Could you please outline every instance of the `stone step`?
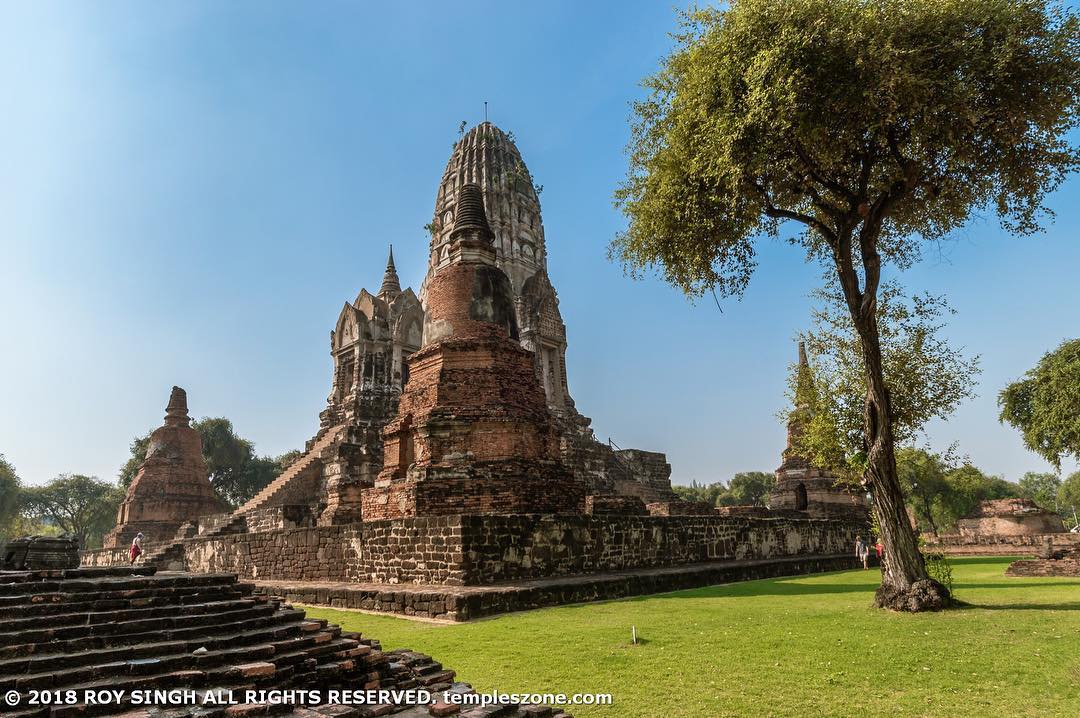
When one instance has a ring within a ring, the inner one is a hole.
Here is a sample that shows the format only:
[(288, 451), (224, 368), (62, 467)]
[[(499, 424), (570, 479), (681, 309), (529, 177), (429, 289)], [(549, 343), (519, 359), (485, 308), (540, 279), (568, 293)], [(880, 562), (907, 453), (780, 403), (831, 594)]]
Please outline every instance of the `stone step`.
[(69, 593), (108, 591), (125, 591), (152, 588), (207, 586), (238, 583), (235, 574), (160, 574), (114, 576), (98, 578), (79, 578), (68, 580), (56, 578), (47, 578), (43, 580), (0, 583), (0, 597), (35, 595), (60, 592)]
[(168, 633), (172, 631), (198, 627), (213, 627), (270, 615), (277, 610), (276, 605), (251, 605), (235, 610), (193, 615), (167, 615), (162, 617), (67, 626), (52, 626), (41, 629), (24, 629), (11, 632), (0, 632), (0, 647), (29, 642), (42, 643), (53, 641), (62, 636), (67, 640), (93, 636), (109, 638), (154, 632)]
[(260, 630), (235, 633), (226, 633), (216, 636), (211, 640), (197, 639), (189, 641), (151, 642), (63, 654), (48, 653), (0, 661), (0, 675), (38, 673), (85, 665), (114, 662), (124, 659), (139, 659), (156, 656), (179, 655), (192, 655), (197, 649), (205, 649), (207, 653), (199, 654), (212, 661), (215, 654), (228, 654), (231, 650), (242, 651), (252, 645), (263, 644), (272, 646), (275, 654), (289, 653), (315, 644), (314, 636), (301, 631), (299, 621), (276, 629), (274, 636)]
[[(243, 598), (238, 600), (216, 601), (178, 605), (161, 605), (154, 607), (130, 608), (106, 611), (81, 611), (55, 614), (48, 616), (49, 627), (59, 627), (89, 625), (135, 621), (150, 618), (163, 618), (173, 616), (190, 616), (239, 610), (267, 604), (261, 603), (251, 598)], [(0, 635), (23, 630), (32, 631), (43, 623), (38, 616), (20, 616), (12, 618), (0, 617)]]
[[(271, 638), (285, 638), (300, 632), (300, 624), (305, 612), (298, 610), (279, 610), (276, 614), (223, 624), (219, 624), (119, 635), (94, 635), (77, 638), (58, 638), (45, 643), (31, 642), (0, 646), (0, 660), (50, 653), (65, 653), (107, 648), (122, 645), (134, 645), (164, 640), (200, 641), (207, 645), (216, 643), (215, 636), (224, 626), (236, 633), (272, 629)], [(276, 633), (281, 628), (283, 633)]]
[[(302, 651), (298, 657), (287, 654), (278, 658), (245, 660), (211, 669), (169, 670), (104, 679), (100, 677), (75, 684), (65, 684), (61, 688), (79, 691), (101, 689), (129, 691), (150, 688), (193, 688), (199, 691), (232, 689), (241, 695), (243, 690), (302, 685), (308, 687), (341, 678), (352, 678), (351, 684), (362, 677), (366, 667), (348, 659), (319, 661), (314, 657), (305, 657)], [(55, 717), (92, 715), (115, 712), (123, 706), (105, 707), (80, 705), (63, 707), (50, 713)], [(337, 647), (337, 652), (341, 653), (356, 645), (350, 640)], [(237, 707), (229, 707), (227, 715), (238, 715)], [(297, 666), (303, 663), (312, 663), (306, 670), (298, 670)]]
[(151, 566), (110, 566), (108, 567), (81, 567), (69, 569), (53, 569), (22, 571), (0, 571), (0, 584), (33, 582), (51, 579), (102, 578), (135, 575), (147, 576), (155, 573), (157, 569)]
[(216, 588), (168, 589), (148, 595), (146, 591), (122, 592), (109, 592), (112, 598), (102, 598), (93, 594), (43, 594), (42, 602), (0, 606), (5, 616), (42, 617), (38, 620), (52, 620), (43, 618), (75, 611), (91, 612), (108, 611), (121, 611), (133, 608), (145, 608), (161, 606), (189, 605), (199, 603), (248, 599), (258, 601), (266, 597), (252, 594), (249, 590), (241, 590), (236, 583), (228, 586)]
[(0, 673), (0, 690), (16, 689), (24, 692), (30, 689), (49, 687), (59, 689), (78, 683), (111, 676), (137, 675), (163, 671), (170, 672), (188, 669), (206, 670), (228, 664), (240, 664), (272, 659), (279, 654), (273, 642), (247, 645), (232, 645), (228, 648), (196, 654), (183, 643), (168, 644), (149, 644), (149, 651), (142, 646), (129, 647), (122, 651), (100, 651), (90, 660), (71, 666), (50, 665), (48, 661), (38, 659), (29, 666), (30, 670), (18, 675)]

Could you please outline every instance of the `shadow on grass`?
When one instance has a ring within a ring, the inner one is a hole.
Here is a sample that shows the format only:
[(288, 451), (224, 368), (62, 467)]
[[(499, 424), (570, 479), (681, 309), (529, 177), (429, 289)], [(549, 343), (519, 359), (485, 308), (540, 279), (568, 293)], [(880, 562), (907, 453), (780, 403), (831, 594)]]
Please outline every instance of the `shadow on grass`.
[(996, 604), (982, 604), (965, 602), (954, 608), (958, 610), (980, 609), (994, 611), (1005, 610), (1009, 611), (1018, 610), (1074, 611), (1080, 610), (1080, 602), (1058, 603), (1018, 603)]

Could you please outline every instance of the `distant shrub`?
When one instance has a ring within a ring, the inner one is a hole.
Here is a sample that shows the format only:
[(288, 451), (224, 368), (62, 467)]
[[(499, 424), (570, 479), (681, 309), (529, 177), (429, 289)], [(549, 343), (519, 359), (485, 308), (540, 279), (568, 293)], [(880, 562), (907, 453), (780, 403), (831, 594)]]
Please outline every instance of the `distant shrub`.
[(954, 593), (952, 571), (951, 563), (946, 555), (942, 552), (925, 552), (923, 556), (929, 577), (937, 581), (946, 587), (951, 595)]

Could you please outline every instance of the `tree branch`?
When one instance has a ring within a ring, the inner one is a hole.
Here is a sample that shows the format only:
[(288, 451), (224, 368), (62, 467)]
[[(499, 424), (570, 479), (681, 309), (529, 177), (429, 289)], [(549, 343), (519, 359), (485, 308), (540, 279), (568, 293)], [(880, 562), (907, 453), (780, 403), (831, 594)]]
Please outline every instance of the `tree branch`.
[(840, 183), (829, 179), (821, 170), (819, 166), (797, 140), (793, 140), (793, 147), (796, 155), (805, 167), (809, 175), (817, 182), (831, 191), (843, 197), (853, 204), (857, 204), (857, 197), (847, 188)]
[(836, 243), (836, 233), (826, 224), (813, 216), (798, 212), (777, 207), (772, 202), (767, 190), (760, 184), (751, 180), (744, 180), (761, 195), (765, 208), (765, 212), (769, 217), (792, 220), (802, 223), (819, 231), (831, 246)]

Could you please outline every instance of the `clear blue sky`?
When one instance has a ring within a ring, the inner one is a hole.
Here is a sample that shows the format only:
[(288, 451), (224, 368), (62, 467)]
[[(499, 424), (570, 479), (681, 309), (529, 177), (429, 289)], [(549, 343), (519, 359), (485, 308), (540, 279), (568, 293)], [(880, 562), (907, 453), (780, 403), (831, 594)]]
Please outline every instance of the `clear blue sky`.
[[(625, 173), (629, 102), (669, 47), (675, 16), (670, 3), (284, 3), (278, 2), (2, 3), (0, 17), (0, 450), (31, 484), (71, 471), (113, 478), (127, 456), (130, 438), (160, 424), (171, 385), (186, 387), (194, 416), (226, 416), (265, 455), (300, 447), (313, 434), (330, 385), (329, 335), (343, 302), (379, 285), (388, 242), (393, 242), (402, 282), (417, 288), (422, 278), (435, 191), (461, 121), (478, 122), (486, 99), (494, 122), (514, 135), (542, 193), (550, 267), (569, 332), (568, 370), (571, 392), (603, 440), (668, 452), (677, 482), (727, 480), (734, 472), (775, 468), (785, 436), (778, 420), (795, 333), (808, 322), (808, 293), (821, 273), (783, 242), (762, 242), (759, 269), (744, 300), (693, 305), (657, 279), (633, 283), (605, 258), (606, 246), (623, 222), (611, 204), (611, 192)], [(959, 313), (948, 330), (956, 341), (984, 358), (978, 397), (929, 431), (931, 444), (942, 449), (954, 441), (983, 469), (1016, 480), (1024, 471), (1048, 468), (996, 419), (995, 393), (1064, 339), (1078, 337), (1080, 181), (1074, 178), (1052, 200), (1058, 220), (1040, 237), (1012, 240), (990, 220), (973, 225), (907, 275), (908, 284), (946, 293)]]

